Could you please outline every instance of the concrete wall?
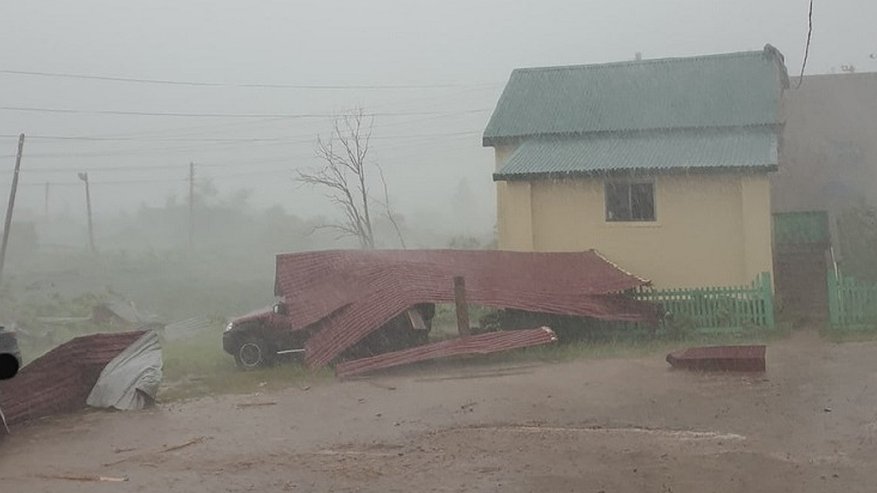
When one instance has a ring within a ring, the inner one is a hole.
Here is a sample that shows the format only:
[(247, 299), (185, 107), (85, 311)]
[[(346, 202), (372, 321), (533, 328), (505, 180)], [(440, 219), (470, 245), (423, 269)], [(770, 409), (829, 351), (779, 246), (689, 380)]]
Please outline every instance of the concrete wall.
[(499, 248), (520, 251), (578, 251), (594, 248), (626, 270), (653, 281), (657, 287), (694, 287), (749, 284), (759, 272), (772, 272), (770, 190), (767, 175), (705, 174), (655, 176), (656, 221), (636, 223), (605, 222), (603, 179), (581, 179), (560, 181), (498, 182), (499, 210)]

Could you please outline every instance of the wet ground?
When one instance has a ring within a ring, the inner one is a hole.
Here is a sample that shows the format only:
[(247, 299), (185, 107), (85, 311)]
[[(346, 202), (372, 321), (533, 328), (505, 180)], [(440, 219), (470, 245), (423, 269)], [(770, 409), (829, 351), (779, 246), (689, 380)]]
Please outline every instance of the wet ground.
[[(21, 430), (0, 445), (0, 492), (180, 491), (189, 492), (259, 491), (612, 492), (777, 492), (876, 491), (877, 473), (877, 343), (828, 344), (804, 333), (768, 347), (766, 375), (698, 374), (670, 370), (660, 356), (632, 359), (581, 360), (569, 363), (421, 368), (356, 381), (329, 383), (262, 394), (225, 396), (169, 405), (138, 413), (96, 412), (48, 420)], [(128, 481), (91, 481), (100, 476)]]

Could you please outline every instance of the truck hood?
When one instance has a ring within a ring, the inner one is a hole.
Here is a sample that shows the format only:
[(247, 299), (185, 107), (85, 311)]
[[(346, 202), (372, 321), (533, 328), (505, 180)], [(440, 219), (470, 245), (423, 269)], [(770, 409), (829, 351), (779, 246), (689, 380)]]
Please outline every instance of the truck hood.
[(273, 315), (273, 305), (268, 305), (270, 306), (260, 308), (243, 315), (231, 319), (230, 322), (236, 325), (247, 322), (259, 320), (265, 320), (271, 318)]

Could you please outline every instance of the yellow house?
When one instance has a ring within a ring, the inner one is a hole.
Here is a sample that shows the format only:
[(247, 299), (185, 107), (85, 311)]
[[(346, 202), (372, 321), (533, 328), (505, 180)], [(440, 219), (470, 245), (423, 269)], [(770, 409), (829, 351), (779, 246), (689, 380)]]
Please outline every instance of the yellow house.
[(778, 168), (779, 103), (789, 81), (781, 54), (769, 44), (761, 51), (592, 65), (520, 69), (514, 70), (483, 135), (483, 145), (495, 148), (499, 248), (520, 251), (578, 251), (593, 248), (628, 271), (651, 280), (658, 288), (682, 288), (749, 284), (762, 272), (772, 273), (770, 188), (767, 174)]

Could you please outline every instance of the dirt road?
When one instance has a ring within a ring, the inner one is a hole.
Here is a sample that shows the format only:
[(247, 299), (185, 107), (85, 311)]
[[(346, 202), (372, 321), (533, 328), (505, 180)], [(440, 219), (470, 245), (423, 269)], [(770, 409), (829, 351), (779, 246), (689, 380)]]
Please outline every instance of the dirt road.
[[(0, 446), (0, 492), (290, 491), (580, 492), (777, 492), (876, 491), (877, 475), (877, 343), (826, 344), (812, 336), (800, 335), (768, 348), (768, 372), (763, 375), (695, 374), (669, 370), (661, 356), (548, 364), (422, 368), (360, 381), (321, 384), (307, 390), (295, 388), (263, 395), (229, 396), (171, 405), (136, 413), (97, 412), (56, 419), (24, 429)], [(52, 479), (57, 476), (103, 476), (129, 479), (124, 483)]]

